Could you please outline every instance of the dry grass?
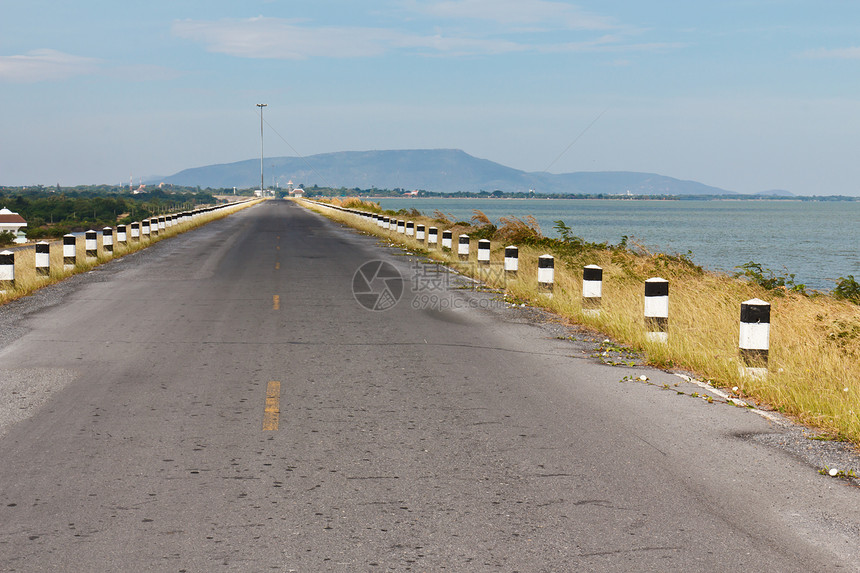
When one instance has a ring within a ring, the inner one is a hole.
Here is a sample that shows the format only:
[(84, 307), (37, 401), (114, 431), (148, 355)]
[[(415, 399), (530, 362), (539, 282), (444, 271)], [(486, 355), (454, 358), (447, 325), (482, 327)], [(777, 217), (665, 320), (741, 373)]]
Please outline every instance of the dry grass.
[[(681, 368), (726, 388), (738, 387), (736, 394), (791, 416), (815, 428), (860, 446), (860, 306), (825, 295), (809, 296), (791, 292), (767, 290), (758, 285), (718, 273), (704, 272), (680, 257), (588, 245), (574, 249), (533, 244), (540, 241), (540, 231), (533, 219), (503, 218), (492, 240), (491, 271), (480, 265), (459, 263), (456, 254), (433, 249), (429, 255), (504, 290), (511, 296), (551, 310), (577, 323), (590, 326), (629, 346), (641, 350), (655, 366)], [(738, 356), (740, 303), (758, 297), (771, 303), (771, 339), (768, 377), (761, 379), (742, 376)], [(670, 282), (670, 312), (669, 341), (666, 345), (646, 340), (644, 322), (644, 280), (660, 276)], [(602, 311), (597, 318), (582, 312), (582, 266), (596, 264), (604, 268)], [(374, 223), (344, 213), (327, 210), (325, 214), (371, 233), (383, 236), (414, 249), (427, 249), (427, 245), (404, 235), (381, 229)], [(537, 292), (537, 257), (546, 253), (555, 255), (555, 286), (552, 298)], [(501, 271), (505, 245), (519, 243), (519, 274), (517, 279), (506, 279)], [(478, 231), (490, 223), (477, 213), (473, 219), (480, 227), (449, 227), (455, 234)], [(411, 217), (417, 223), (438, 226), (439, 218)], [(476, 255), (473, 247), (470, 263), (475, 263)]]

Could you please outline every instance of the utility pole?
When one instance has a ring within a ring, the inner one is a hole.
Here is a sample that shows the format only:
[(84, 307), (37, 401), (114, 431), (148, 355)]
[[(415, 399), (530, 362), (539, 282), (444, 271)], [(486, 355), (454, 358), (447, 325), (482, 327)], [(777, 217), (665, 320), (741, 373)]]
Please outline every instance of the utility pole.
[(267, 106), (267, 104), (261, 103), (255, 104), (260, 108), (261, 128), (261, 158), (260, 162), (261, 168), (261, 187), (260, 185), (261, 197), (265, 196), (264, 195), (264, 189), (263, 166), (263, 160), (264, 156), (263, 147), (263, 108)]

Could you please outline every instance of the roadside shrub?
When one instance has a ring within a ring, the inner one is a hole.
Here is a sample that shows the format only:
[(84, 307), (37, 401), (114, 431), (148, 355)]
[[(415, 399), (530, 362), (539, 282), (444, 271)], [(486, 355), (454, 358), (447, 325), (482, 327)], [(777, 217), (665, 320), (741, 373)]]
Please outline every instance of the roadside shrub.
[(16, 237), (15, 234), (9, 231), (0, 232), (0, 247), (8, 246), (13, 244)]
[(834, 298), (841, 300), (846, 300), (856, 304), (860, 304), (860, 284), (855, 279), (853, 275), (849, 275), (846, 277), (840, 277), (837, 281), (837, 286), (834, 288), (833, 293)]
[(805, 285), (794, 282), (795, 274), (779, 275), (757, 263), (751, 261), (735, 268), (742, 270), (734, 274), (734, 278), (745, 278), (778, 295), (782, 294), (786, 291), (791, 291), (806, 295)]

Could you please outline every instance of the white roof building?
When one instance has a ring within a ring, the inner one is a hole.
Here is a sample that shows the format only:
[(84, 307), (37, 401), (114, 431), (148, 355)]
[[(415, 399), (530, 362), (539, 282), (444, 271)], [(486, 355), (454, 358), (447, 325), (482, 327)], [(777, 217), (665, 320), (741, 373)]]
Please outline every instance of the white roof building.
[(19, 229), (27, 226), (26, 221), (17, 213), (11, 211), (4, 207), (5, 208), (0, 209), (0, 232), (8, 231), (16, 235), (15, 243), (22, 243), (26, 242), (26, 234)]

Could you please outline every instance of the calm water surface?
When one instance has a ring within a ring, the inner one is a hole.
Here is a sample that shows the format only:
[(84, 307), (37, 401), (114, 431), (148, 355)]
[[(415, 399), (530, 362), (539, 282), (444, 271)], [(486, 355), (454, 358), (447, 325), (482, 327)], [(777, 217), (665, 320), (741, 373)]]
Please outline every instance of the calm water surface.
[(652, 251), (672, 254), (692, 252), (692, 259), (707, 269), (734, 272), (737, 266), (753, 260), (781, 275), (794, 273), (796, 282), (821, 290), (832, 290), (836, 278), (853, 275), (860, 280), (860, 202), (738, 201), (671, 201), (447, 199), (425, 198), (380, 198), (375, 200), (385, 209), (415, 208), (430, 216), (436, 208), (458, 220), (470, 220), (475, 209), (480, 210), (496, 223), (503, 216), (534, 216), (546, 236), (558, 236), (553, 228), (555, 221), (562, 220), (573, 229), (573, 234), (589, 241), (617, 244), (624, 234)]

